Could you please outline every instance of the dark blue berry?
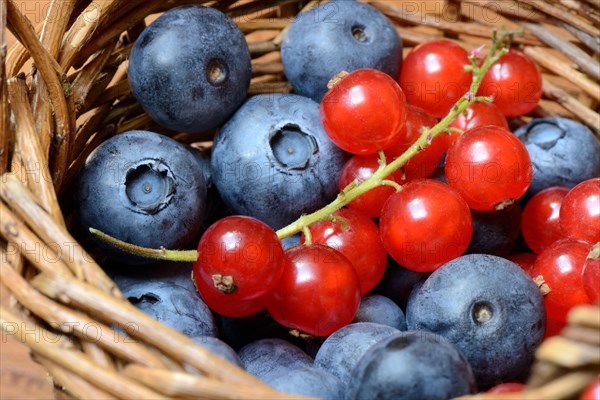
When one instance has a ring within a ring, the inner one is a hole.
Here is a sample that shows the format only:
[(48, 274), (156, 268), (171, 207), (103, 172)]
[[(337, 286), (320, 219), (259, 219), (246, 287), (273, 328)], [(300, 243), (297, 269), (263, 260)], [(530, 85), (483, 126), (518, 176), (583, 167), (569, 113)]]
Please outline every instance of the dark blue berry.
[(102, 263), (102, 267), (119, 288), (124, 289), (128, 287), (142, 283), (169, 283), (181, 286), (192, 292), (197, 292), (191, 277), (192, 271), (192, 264), (180, 262), (162, 261), (151, 265), (147, 265), (142, 268), (138, 265), (130, 265), (114, 260), (109, 260), (106, 262)]
[(474, 254), (460, 257), (442, 266), (431, 275), (409, 301), (406, 317), (409, 330), (426, 330), (443, 336), (456, 346), (470, 363), (480, 388), (485, 389), (503, 381), (523, 380), (528, 373), (534, 357), (534, 352), (543, 339), (545, 327), (545, 310), (542, 296), (536, 284), (519, 266), (505, 259), (489, 255)]
[(321, 124), (319, 105), (308, 98), (295, 95), (275, 95), (255, 96), (247, 101), (223, 127), (215, 139), (211, 162), (214, 181), (223, 199), (234, 213), (254, 217), (277, 229), (286, 225), (302, 215), (320, 208), (335, 198), (338, 192), (338, 177), (347, 155), (334, 145), (326, 135)]
[(353, 322), (370, 322), (390, 326), (399, 330), (406, 330), (406, 323), (404, 314), (398, 305), (388, 298), (384, 296), (374, 294), (370, 294), (363, 297)]
[(561, 117), (535, 119), (526, 125), (516, 130), (515, 133), (525, 145), (529, 153), (533, 167), (533, 180), (525, 197), (530, 197), (544, 189), (555, 186), (571, 188), (584, 181), (595, 177), (600, 176), (600, 143), (589, 128), (578, 122)]
[(475, 380), (471, 368), (463, 356), (452, 344), (442, 337), (431, 333), (410, 331), (398, 333), (383, 339), (369, 349), (368, 353), (361, 359), (352, 373), (346, 396), (346, 400), (366, 400), (370, 399), (387, 400), (411, 400), (415, 399), (444, 400), (476, 392)]
[(361, 323), (353, 323), (338, 330), (328, 337), (321, 346), (315, 357), (314, 366), (317, 368), (322, 369), (332, 374), (341, 380), (345, 384), (349, 383), (351, 373), (354, 368), (361, 357), (368, 352), (371, 346), (380, 340), (400, 331), (389, 326), (366, 322)]
[(342, 71), (350, 72), (361, 68), (371, 68), (381, 70), (396, 79), (399, 75), (402, 59), (402, 42), (393, 24), (381, 13), (370, 5), (352, 1), (335, 1), (319, 5), (313, 9), (299, 15), (292, 23), (282, 45), (281, 56), (286, 76), (297, 93), (320, 102), (327, 91), (327, 84), (335, 75)]
[(409, 270), (399, 265), (390, 258), (384, 275), (374, 291), (374, 293), (380, 294), (392, 300), (404, 310), (405, 310), (407, 301), (415, 285), (421, 280), (427, 277), (429, 274)]
[(266, 382), (271, 380), (284, 373), (302, 368), (312, 366), (313, 359), (298, 347), (282, 339), (272, 338), (274, 339), (263, 339), (250, 343), (239, 350), (238, 354), (246, 370), (251, 374)]
[(243, 369), (243, 365), (237, 353), (227, 344), (221, 340), (217, 338), (209, 336), (198, 336), (193, 338), (196, 342), (206, 348), (214, 354), (231, 363)]
[(343, 398), (344, 386), (341, 381), (331, 374), (319, 369), (309, 367), (305, 367), (299, 369), (287, 372), (272, 379), (267, 383), (280, 392), (301, 396), (323, 399), (329, 399), (333, 400)]
[(495, 255), (504, 257), (508, 256), (513, 248), (520, 231), (521, 223), (521, 207), (517, 204), (513, 205), (500, 211), (479, 211), (471, 210), (473, 225), (473, 231), (472, 238), (466, 253), (471, 254), (475, 253)]
[(171, 9), (163, 14), (144, 30), (133, 47), (129, 62), (129, 79), (133, 95), (152, 118), (166, 128), (177, 131), (200, 132), (212, 129), (222, 124), (243, 101), (247, 93), (251, 76), (251, 60), (245, 37), (231, 19), (216, 9), (194, 5), (189, 5)]
[[(80, 174), (78, 192), (78, 212), (81, 224), (86, 231), (91, 227), (98, 229), (116, 238), (135, 245), (153, 248), (180, 248), (188, 243), (198, 231), (205, 215), (206, 191), (204, 179), (195, 164), (194, 158), (184, 146), (165, 136), (146, 131), (130, 131), (111, 138), (96, 148), (88, 158)], [(141, 262), (140, 258), (127, 255), (111, 246), (102, 245), (111, 253), (131, 262)]]
[[(162, 323), (190, 337), (207, 336), (217, 336), (217, 330), (214, 318), (208, 307), (197, 294), (175, 284), (164, 282), (147, 281), (149, 282), (140, 282), (121, 288), (125, 297), (140, 310), (153, 317)], [(126, 330), (136, 328), (129, 326)]]

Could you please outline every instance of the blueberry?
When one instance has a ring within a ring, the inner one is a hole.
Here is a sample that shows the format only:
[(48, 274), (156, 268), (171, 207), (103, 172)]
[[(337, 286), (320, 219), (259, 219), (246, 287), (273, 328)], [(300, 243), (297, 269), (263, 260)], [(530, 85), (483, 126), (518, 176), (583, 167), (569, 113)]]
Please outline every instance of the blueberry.
[[(146, 131), (130, 131), (114, 137), (104, 142), (91, 153), (80, 173), (78, 192), (78, 212), (81, 223), (85, 230), (91, 227), (98, 229), (118, 239), (140, 246), (154, 248), (179, 248), (187, 244), (197, 233), (205, 215), (206, 193), (204, 178), (195, 166), (194, 158), (183, 145), (165, 136)], [(111, 246), (103, 245), (111, 254), (131, 262), (142, 262), (139, 257), (132, 258)]]
[(316, 355), (314, 363), (315, 367), (327, 371), (340, 379), (345, 384), (349, 383), (351, 373), (360, 358), (369, 351), (370, 347), (380, 340), (393, 334), (400, 331), (389, 326), (366, 322), (352, 323), (338, 330), (328, 337), (322, 345)]
[(128, 287), (142, 283), (172, 283), (183, 287), (192, 292), (197, 292), (191, 277), (192, 271), (192, 264), (180, 262), (162, 261), (151, 265), (147, 265), (142, 268), (138, 265), (129, 265), (114, 260), (110, 260), (102, 264), (103, 269), (121, 290), (124, 290)]
[(206, 348), (214, 354), (231, 363), (243, 369), (243, 365), (241, 360), (237, 353), (227, 344), (221, 340), (217, 338), (209, 336), (198, 336), (193, 338), (196, 342)]
[(381, 13), (370, 5), (352, 1), (333, 1), (318, 6), (313, 9), (299, 15), (292, 23), (282, 44), (281, 55), (285, 74), (297, 93), (320, 102), (327, 91), (327, 84), (335, 75), (342, 71), (350, 72), (362, 68), (371, 68), (383, 71), (394, 78), (398, 78), (402, 60), (402, 42), (393, 24)]
[[(139, 309), (164, 324), (190, 337), (205, 336), (217, 336), (217, 330), (214, 318), (208, 307), (197, 294), (175, 284), (163, 282), (147, 281), (149, 282), (139, 282), (126, 287), (122, 288), (124, 296)], [(128, 329), (135, 329), (135, 327), (128, 327)]]
[(554, 186), (571, 188), (584, 181), (595, 177), (600, 176), (600, 142), (595, 137), (591, 130), (581, 123), (561, 117), (535, 119), (526, 125), (516, 130), (515, 133), (525, 145), (529, 153), (533, 167), (533, 180), (526, 195), (527, 199), (542, 190)]
[(266, 382), (273, 379), (279, 375), (284, 373), (306, 367), (311, 367), (314, 360), (298, 347), (284, 340), (276, 338), (270, 339), (262, 339), (251, 343), (243, 347), (238, 354), (245, 368), (249, 373)]
[(413, 289), (414, 285), (424, 278), (428, 276), (428, 274), (409, 270), (399, 265), (389, 258), (387, 267), (383, 277), (373, 292), (384, 296), (392, 300), (404, 310), (405, 310), (407, 301), (410, 294)]
[(282, 374), (267, 382), (267, 383), (280, 392), (301, 396), (323, 399), (329, 399), (336, 400), (343, 397), (344, 390), (344, 386), (338, 378), (322, 370), (310, 367), (305, 367)]
[(521, 208), (517, 203), (512, 206), (499, 211), (477, 211), (471, 210), (473, 225), (473, 231), (472, 238), (466, 253), (470, 254), (474, 253), (478, 253), (494, 255), (505, 257), (509, 255), (515, 243), (520, 231), (521, 223)]
[(474, 254), (460, 257), (442, 266), (431, 275), (409, 301), (406, 317), (409, 330), (426, 330), (443, 336), (456, 346), (465, 356), (472, 368), (481, 390), (501, 382), (522, 380), (526, 377), (534, 358), (534, 352), (543, 339), (545, 327), (545, 313), (543, 299), (536, 284), (519, 266), (503, 258), (489, 255)]
[(203, 132), (221, 125), (243, 101), (247, 93), (251, 77), (251, 59), (245, 37), (231, 19), (216, 9), (194, 5), (189, 5), (171, 9), (160, 16), (142, 32), (132, 49), (129, 62), (129, 80), (133, 95), (152, 118), (166, 128), (177, 131)]
[(452, 344), (442, 337), (426, 332), (412, 332), (398, 333), (383, 339), (369, 349), (368, 353), (361, 359), (352, 373), (345, 399), (350, 400), (358, 399), (365, 400), (371, 399), (410, 400), (416, 399), (443, 400), (477, 392), (472, 369), (463, 356)]
[(277, 94), (255, 96), (247, 101), (223, 127), (215, 139), (211, 162), (214, 181), (224, 201), (234, 213), (256, 217), (277, 230), (304, 214), (316, 210), (334, 199), (338, 192), (338, 177), (347, 156), (330, 141), (323, 129), (320, 118), (320, 109), (318, 104), (307, 98), (295, 95), (284, 95)]
[(399, 330), (406, 330), (406, 323), (404, 314), (398, 305), (388, 298), (384, 296), (374, 294), (370, 294), (363, 297), (353, 322), (371, 322), (380, 324), (390, 326)]

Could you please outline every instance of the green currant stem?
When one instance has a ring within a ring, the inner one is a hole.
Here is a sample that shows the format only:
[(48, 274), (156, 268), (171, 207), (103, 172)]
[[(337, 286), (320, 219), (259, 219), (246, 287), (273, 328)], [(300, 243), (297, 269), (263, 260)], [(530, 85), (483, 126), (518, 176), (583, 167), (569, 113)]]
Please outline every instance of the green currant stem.
[(112, 237), (103, 232), (90, 227), (89, 232), (103, 241), (131, 254), (147, 258), (162, 260), (167, 260), (179, 262), (193, 262), (197, 261), (199, 253), (195, 250), (168, 250), (163, 248), (157, 249), (146, 248), (128, 243)]
[[(432, 140), (447, 130), (450, 124), (471, 105), (478, 101), (488, 101), (492, 99), (481, 97), (475, 97), (484, 76), (491, 66), (495, 62), (509, 50), (505, 48), (497, 49), (511, 33), (506, 33), (498, 40), (495, 33), (492, 47), (482, 66), (478, 67), (473, 61), (473, 80), (469, 90), (452, 108), (448, 115), (441, 120), (437, 125), (430, 129), (425, 129), (417, 141), (400, 156), (387, 165), (382, 164), (380, 168), (369, 178), (359, 183), (353, 182), (341, 191), (335, 200), (321, 209), (310, 214), (304, 215), (289, 225), (277, 231), (277, 235), (281, 239), (286, 238), (300, 232), (306, 227), (325, 219), (332, 214), (363, 194), (381, 185), (389, 175), (405, 165), (410, 159), (429, 146)], [(381, 161), (386, 159), (381, 157), (383, 152), (379, 152)]]

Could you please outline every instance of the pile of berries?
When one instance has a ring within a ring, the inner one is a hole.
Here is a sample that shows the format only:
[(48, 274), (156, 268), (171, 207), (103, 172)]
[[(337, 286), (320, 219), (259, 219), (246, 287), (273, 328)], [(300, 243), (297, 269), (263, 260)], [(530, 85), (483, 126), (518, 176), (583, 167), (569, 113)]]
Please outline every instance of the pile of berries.
[[(112, 259), (106, 265), (132, 303), (280, 390), (323, 398), (449, 398), (527, 379), (536, 347), (565, 324), (567, 311), (576, 305), (599, 301), (600, 274), (600, 143), (586, 126), (564, 118), (536, 119), (511, 133), (507, 119), (531, 113), (543, 94), (540, 69), (522, 52), (505, 49), (503, 39), (495, 41), (486, 58), (444, 39), (423, 43), (402, 59), (402, 42), (392, 24), (374, 8), (359, 2), (335, 1), (303, 13), (291, 24), (281, 52), (285, 73), (297, 94), (246, 97), (252, 73), (250, 55), (243, 35), (229, 18), (214, 9), (188, 5), (167, 11), (143, 32), (130, 53), (129, 76), (132, 92), (150, 116), (170, 130), (200, 132), (220, 127), (210, 152), (187, 147), (167, 137), (147, 131), (128, 132), (107, 140), (90, 155), (80, 176), (78, 204), (81, 226), (104, 232), (119, 248), (98, 240)], [(164, 260), (193, 262), (193, 283), (188, 268), (165, 263), (147, 267), (150, 255)], [(149, 250), (161, 248), (183, 248), (199, 238), (197, 250)], [(336, 9), (334, 25), (326, 22), (332, 5)]]

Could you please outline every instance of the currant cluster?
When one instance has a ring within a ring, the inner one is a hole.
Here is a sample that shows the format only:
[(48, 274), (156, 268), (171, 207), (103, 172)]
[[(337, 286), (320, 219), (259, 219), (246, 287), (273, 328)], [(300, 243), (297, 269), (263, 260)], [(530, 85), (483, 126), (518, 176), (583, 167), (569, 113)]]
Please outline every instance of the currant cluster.
[[(486, 55), (480, 47), (471, 53), (449, 40), (434, 40), (417, 46), (402, 60), (402, 43), (392, 25), (371, 7), (357, 2), (332, 1), (298, 17), (291, 26), (281, 54), (286, 74), (299, 95), (256, 95), (240, 105), (240, 86), (245, 94), (250, 77), (246, 63), (238, 64), (218, 46), (236, 46), (248, 54), (231, 22), (219, 13), (196, 6), (177, 8), (164, 14), (135, 44), (130, 67), (132, 89), (150, 115), (169, 128), (195, 131), (220, 127), (208, 156), (152, 132), (130, 132), (101, 144), (86, 163), (79, 191), (79, 214), (84, 227), (119, 249), (111, 255), (120, 262), (139, 263), (154, 259), (193, 262), (193, 288), (218, 318), (206, 321), (208, 336), (217, 329), (239, 352), (232, 360), (279, 389), (306, 395), (355, 398), (368, 396), (446, 398), (525, 379), (540, 341), (562, 324), (572, 306), (598, 301), (600, 281), (600, 162), (591, 162), (582, 173), (564, 174), (560, 160), (574, 157), (575, 143), (582, 143), (598, 159), (600, 145), (589, 130), (572, 120), (535, 120), (513, 134), (507, 120), (532, 112), (542, 95), (542, 78), (538, 68), (527, 56), (506, 46), (507, 35), (496, 38)], [(179, 325), (157, 305), (174, 290), (163, 286), (154, 294), (136, 287), (129, 297), (135, 304), (175, 327)], [(339, 8), (342, 22), (323, 31), (318, 19), (329, 7)], [(282, 329), (306, 341), (301, 343), (314, 359), (288, 342), (272, 338)], [(202, 230), (196, 250), (167, 250), (163, 246), (182, 248)], [(519, 232), (532, 252), (513, 253)], [(245, 329), (269, 332), (256, 337), (230, 327), (248, 323)], [(459, 379), (448, 384), (437, 377), (454, 370)], [(340, 46), (339, 57), (324, 65), (333, 46)], [(400, 363), (407, 366), (392, 371), (387, 363)], [(168, 43), (168, 57), (156, 50)], [(210, 21), (208, 33), (196, 22)], [(320, 68), (304, 60), (305, 51)], [(196, 36), (226, 39), (197, 41)], [(207, 209), (214, 212), (209, 224), (205, 218)], [(193, 98), (190, 110), (181, 102)], [(192, 82), (182, 86), (181, 75)], [(187, 57), (193, 51), (203, 57)]]

